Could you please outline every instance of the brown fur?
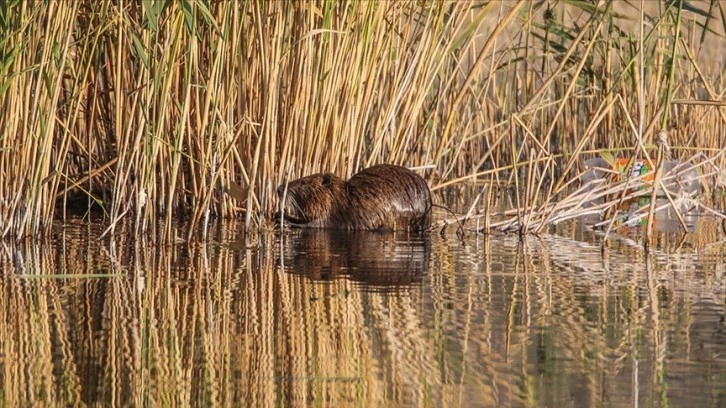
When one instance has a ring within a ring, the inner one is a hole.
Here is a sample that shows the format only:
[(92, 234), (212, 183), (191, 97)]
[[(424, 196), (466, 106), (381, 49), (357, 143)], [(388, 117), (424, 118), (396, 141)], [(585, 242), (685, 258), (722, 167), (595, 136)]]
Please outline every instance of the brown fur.
[[(329, 173), (321, 173), (294, 180), (288, 184), (284, 206), (285, 223), (292, 226), (311, 228), (331, 228), (355, 230), (397, 230), (424, 231), (431, 225), (431, 195), (425, 180), (407, 168), (393, 165), (381, 164), (363, 170), (353, 176), (347, 181)], [(281, 199), (285, 193), (285, 185), (277, 188)]]

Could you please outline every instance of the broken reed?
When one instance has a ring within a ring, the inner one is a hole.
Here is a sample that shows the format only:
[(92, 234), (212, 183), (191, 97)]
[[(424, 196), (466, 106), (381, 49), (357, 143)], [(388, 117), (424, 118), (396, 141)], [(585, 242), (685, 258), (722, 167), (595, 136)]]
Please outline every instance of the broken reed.
[[(123, 2), (91, 0), (74, 2), (8, 2), (0, 11), (0, 236), (17, 238), (47, 233), (53, 220), (74, 209), (100, 208), (111, 231), (120, 220), (132, 220), (135, 229), (169, 237), (172, 218), (185, 217), (190, 232), (211, 217), (245, 217), (248, 227), (262, 226), (276, 204), (275, 186), (283, 180), (326, 169), (345, 177), (366, 166), (381, 162), (428, 167), (426, 174), (434, 187), (453, 180), (466, 181), (483, 171), (493, 170), (497, 179), (518, 163), (535, 160), (537, 165), (510, 182), (531, 187), (517, 205), (526, 208), (535, 201), (554, 199), (541, 182), (571, 170), (585, 149), (618, 149), (648, 142), (661, 122), (671, 127), (671, 147), (694, 148), (724, 146), (726, 108), (692, 103), (697, 99), (718, 99), (724, 89), (723, 69), (715, 56), (723, 49), (724, 11), (715, 3), (709, 18), (646, 1), (647, 13), (642, 15), (616, 2), (605, 2), (601, 8), (527, 2), (390, 1), (244, 2)], [(642, 35), (629, 29), (648, 20)], [(643, 139), (639, 141), (640, 129), (637, 115), (643, 115)]]

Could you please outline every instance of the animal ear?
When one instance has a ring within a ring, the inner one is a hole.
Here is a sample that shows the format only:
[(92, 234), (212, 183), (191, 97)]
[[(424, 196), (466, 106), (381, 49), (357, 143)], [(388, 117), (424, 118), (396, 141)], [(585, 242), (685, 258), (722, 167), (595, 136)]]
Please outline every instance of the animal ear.
[(331, 180), (332, 176), (330, 173), (324, 173), (322, 176), (322, 182), (323, 186), (328, 186), (331, 184)]

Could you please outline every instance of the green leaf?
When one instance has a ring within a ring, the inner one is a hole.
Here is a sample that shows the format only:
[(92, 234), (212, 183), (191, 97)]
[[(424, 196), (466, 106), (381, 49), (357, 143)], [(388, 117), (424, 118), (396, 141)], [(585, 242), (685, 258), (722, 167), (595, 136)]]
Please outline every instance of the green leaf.
[(158, 24), (159, 12), (160, 11), (156, 9), (160, 2), (158, 2), (151, 0), (142, 0), (142, 6), (144, 13), (144, 21), (146, 26), (152, 31), (156, 33), (159, 27)]
[(610, 166), (612, 168), (615, 164), (617, 159), (615, 158), (613, 154), (608, 151), (603, 151), (601, 152), (600, 153), (600, 157), (604, 159)]

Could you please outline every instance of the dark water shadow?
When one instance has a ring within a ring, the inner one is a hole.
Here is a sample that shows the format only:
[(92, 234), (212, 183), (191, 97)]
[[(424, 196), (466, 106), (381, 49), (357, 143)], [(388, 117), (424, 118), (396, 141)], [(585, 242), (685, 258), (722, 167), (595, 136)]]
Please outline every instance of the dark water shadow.
[(397, 290), (421, 282), (429, 267), (431, 247), (430, 236), (395, 232), (381, 232), (334, 230), (292, 230), (281, 235), (281, 246), (279, 262), (285, 272), (305, 276), (314, 281), (331, 281), (343, 278), (359, 283), (362, 289), (381, 291)]

